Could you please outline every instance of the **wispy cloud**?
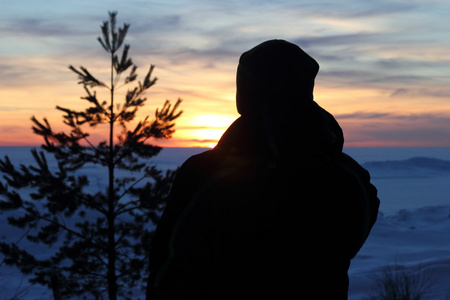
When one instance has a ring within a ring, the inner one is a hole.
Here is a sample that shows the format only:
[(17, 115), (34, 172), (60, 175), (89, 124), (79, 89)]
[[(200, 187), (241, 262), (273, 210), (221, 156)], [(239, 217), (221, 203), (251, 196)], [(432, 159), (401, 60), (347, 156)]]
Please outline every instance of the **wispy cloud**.
[(79, 28), (75, 27), (69, 27), (67, 23), (63, 22), (63, 20), (54, 21), (44, 17), (38, 18), (34, 18), (23, 18), (15, 19), (11, 20), (2, 26), (1, 30), (9, 35), (13, 35), (17, 37), (30, 37), (34, 38), (63, 37), (67, 38), (73, 35), (79, 35)]
[(434, 89), (430, 88), (416, 88), (410, 87), (412, 88), (400, 88), (395, 90), (391, 95), (391, 97), (412, 97), (416, 98), (421, 97), (430, 97), (437, 98), (450, 99), (450, 88), (438, 88)]
[(336, 114), (335, 118), (343, 120), (346, 119), (367, 120), (368, 119), (381, 119), (413, 121), (417, 120), (430, 121), (448, 122), (450, 127), (450, 111), (444, 112), (437, 112), (415, 113), (407, 113), (385, 112), (374, 112), (361, 111), (357, 112), (348, 113), (340, 114)]
[(392, 113), (388, 113), (370, 112), (352, 112), (354, 113), (340, 114), (335, 115), (335, 118), (338, 119), (342, 120), (347, 119), (370, 119), (389, 118), (393, 116), (393, 114)]
[(378, 112), (360, 112), (334, 115), (344, 129), (344, 132), (348, 141), (347, 145), (383, 145), (383, 143), (390, 145), (405, 146), (450, 146), (450, 111), (444, 112), (408, 113)]

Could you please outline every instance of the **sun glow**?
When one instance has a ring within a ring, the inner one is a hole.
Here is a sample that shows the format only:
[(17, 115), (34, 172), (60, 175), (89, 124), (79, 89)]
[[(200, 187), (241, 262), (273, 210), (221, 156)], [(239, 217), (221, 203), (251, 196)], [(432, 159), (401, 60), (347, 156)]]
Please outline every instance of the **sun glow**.
[(205, 115), (200, 115), (194, 116), (192, 120), (189, 122), (190, 126), (184, 130), (188, 131), (183, 136), (183, 137), (191, 140), (191, 144), (194, 146), (211, 147), (211, 148), (215, 146), (220, 138), (226, 130), (231, 123), (236, 119), (236, 116), (226, 115), (207, 114)]

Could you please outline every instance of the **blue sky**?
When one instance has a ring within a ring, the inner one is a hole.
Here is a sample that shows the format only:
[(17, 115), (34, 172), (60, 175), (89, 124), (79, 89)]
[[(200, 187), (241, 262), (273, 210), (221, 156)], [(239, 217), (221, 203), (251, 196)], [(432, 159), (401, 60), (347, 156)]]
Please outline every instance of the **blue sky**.
[(335, 115), (344, 129), (347, 146), (450, 146), (450, 18), (450, 1), (383, 0), (379, 1), (346, 0), (340, 1), (208, 1), (204, 0), (126, 1), (62, 1), (2, 0), (0, 15), (0, 116), (3, 120), (0, 124), (2, 144), (22, 144), (32, 139), (30, 115), (47, 116), (56, 125), (61, 121), (53, 107), (79, 105), (82, 88), (76, 84), (76, 78), (66, 67), (71, 64), (75, 66), (83, 65), (101, 77), (107, 73), (107, 59), (96, 39), (99, 35), (101, 22), (107, 19), (107, 11), (118, 11), (118, 24), (131, 23), (126, 42), (131, 44), (131, 54), (142, 75), (151, 63), (156, 65), (155, 75), (160, 79), (148, 96), (150, 104), (142, 113), (149, 114), (166, 99), (183, 98), (184, 116), (179, 120), (175, 140), (184, 145), (205, 145), (213, 143), (237, 115), (234, 104), (236, 65), (241, 53), (268, 39), (281, 38), (296, 43), (319, 62), (321, 69), (316, 81), (315, 98), (318, 103)]

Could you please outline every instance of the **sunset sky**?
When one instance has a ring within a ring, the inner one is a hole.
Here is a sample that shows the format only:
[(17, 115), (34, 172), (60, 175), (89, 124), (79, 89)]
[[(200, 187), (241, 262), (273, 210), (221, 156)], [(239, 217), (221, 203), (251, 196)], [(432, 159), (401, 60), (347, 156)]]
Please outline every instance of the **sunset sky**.
[[(240, 54), (265, 40), (279, 38), (296, 43), (320, 63), (320, 71), (316, 81), (315, 100), (336, 117), (343, 128), (347, 146), (450, 146), (450, 0), (345, 0), (339, 1), (305, 0), (268, 1), (262, 0), (127, 0), (117, 1), (95, 0), (1, 0), (0, 9), (0, 146), (40, 145), (41, 140), (32, 133), (30, 117), (34, 115), (39, 119), (47, 117), (55, 130), (67, 130), (62, 123), (61, 114), (54, 106), (84, 107), (80, 97), (85, 95), (76, 75), (68, 69), (69, 65), (84, 66), (101, 79), (107, 80), (109, 63), (107, 55), (97, 40), (102, 22), (108, 19), (108, 11), (118, 11), (118, 24), (131, 23), (125, 43), (131, 44), (130, 55), (138, 66), (138, 79), (142, 80), (151, 63), (157, 65), (154, 73), (159, 82), (147, 92), (148, 104), (139, 111), (138, 120), (152, 114), (167, 98), (174, 102), (179, 98), (183, 99), (182, 107), (184, 114), (178, 119), (174, 138), (168, 142), (155, 142), (165, 146), (213, 146), (224, 131), (238, 116), (235, 106), (235, 73)], [(93, 139), (106, 139), (101, 127), (92, 134)]]

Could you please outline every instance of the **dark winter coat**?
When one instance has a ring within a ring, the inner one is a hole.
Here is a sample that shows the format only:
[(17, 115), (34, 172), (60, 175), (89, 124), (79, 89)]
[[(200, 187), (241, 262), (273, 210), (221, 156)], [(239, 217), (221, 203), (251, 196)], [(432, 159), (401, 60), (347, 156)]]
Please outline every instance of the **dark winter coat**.
[(150, 259), (150, 273), (147, 291), (147, 300), (170, 299), (346, 299), (348, 286), (347, 270), (351, 261), (365, 241), (376, 219), (379, 202), (376, 189), (370, 182), (369, 173), (342, 151), (343, 137), (340, 127), (331, 115), (310, 99), (295, 104), (286, 110), (270, 107), (270, 102), (257, 113), (245, 113), (230, 126), (214, 149), (189, 158), (182, 166), (174, 182), (169, 202), (157, 227)]

